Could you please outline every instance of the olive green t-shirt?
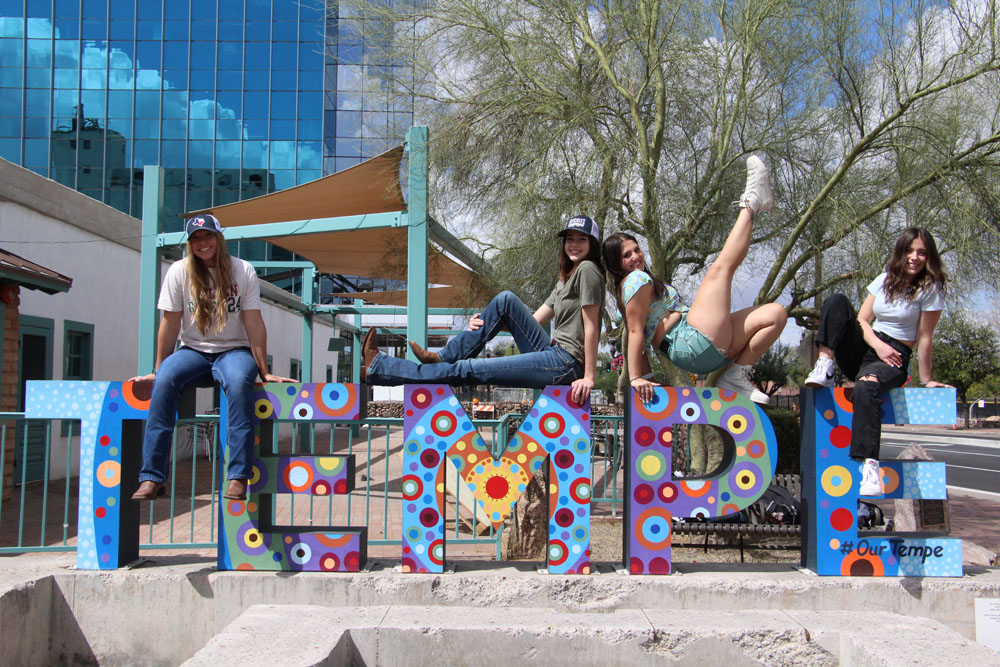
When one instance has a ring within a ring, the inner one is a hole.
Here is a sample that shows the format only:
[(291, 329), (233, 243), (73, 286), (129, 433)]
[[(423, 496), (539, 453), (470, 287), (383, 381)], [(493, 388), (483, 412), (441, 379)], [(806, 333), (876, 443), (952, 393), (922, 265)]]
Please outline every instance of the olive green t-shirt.
[(604, 278), (598, 267), (592, 261), (582, 261), (566, 281), (560, 280), (545, 301), (545, 305), (549, 306), (555, 313), (552, 322), (552, 339), (582, 364), (585, 363), (584, 332), (582, 306), (594, 305), (603, 308), (605, 291), (604, 286)]

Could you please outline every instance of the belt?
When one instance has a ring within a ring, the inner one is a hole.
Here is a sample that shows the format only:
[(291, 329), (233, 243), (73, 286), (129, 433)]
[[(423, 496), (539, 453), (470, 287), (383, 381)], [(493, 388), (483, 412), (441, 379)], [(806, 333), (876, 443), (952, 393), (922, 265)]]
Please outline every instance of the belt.
[(670, 341), (665, 334), (659, 345), (659, 351), (665, 355), (669, 355)]

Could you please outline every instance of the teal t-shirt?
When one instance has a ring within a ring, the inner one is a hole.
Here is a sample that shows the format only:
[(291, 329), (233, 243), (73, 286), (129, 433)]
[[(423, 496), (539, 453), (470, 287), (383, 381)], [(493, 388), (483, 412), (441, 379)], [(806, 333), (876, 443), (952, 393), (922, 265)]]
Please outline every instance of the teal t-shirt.
[[(645, 341), (647, 345), (651, 344), (658, 324), (669, 311), (686, 312), (689, 308), (681, 302), (678, 292), (670, 285), (664, 284), (665, 289), (663, 294), (659, 299), (652, 297), (646, 320), (643, 327)], [(638, 290), (644, 285), (652, 282), (651, 278), (645, 271), (637, 270), (630, 273), (623, 282), (622, 289), (622, 299), (624, 304), (628, 303)]]
[(599, 268), (591, 261), (582, 261), (565, 282), (560, 280), (544, 302), (555, 312), (552, 322), (552, 339), (582, 364), (585, 363), (584, 334), (582, 307), (592, 305), (603, 307), (605, 293), (603, 276)]

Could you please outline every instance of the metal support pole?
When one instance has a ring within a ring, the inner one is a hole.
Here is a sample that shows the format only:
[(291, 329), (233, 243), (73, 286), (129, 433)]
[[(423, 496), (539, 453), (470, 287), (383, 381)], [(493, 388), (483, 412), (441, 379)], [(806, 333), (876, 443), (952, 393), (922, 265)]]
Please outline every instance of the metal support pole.
[(161, 252), (157, 237), (161, 230), (162, 208), (164, 185), (164, 170), (157, 166), (145, 166), (143, 181), (142, 228), (141, 250), (138, 366), (137, 371), (139, 375), (153, 372), (156, 356), (157, 301), (160, 278)]
[[(428, 132), (427, 127), (410, 127), (407, 136), (407, 147), (409, 155), (408, 248), (407, 297), (407, 338), (424, 347), (427, 343), (428, 297), (427, 293), (428, 271), (428, 176), (427, 150)], [(414, 354), (407, 345), (407, 358), (416, 361)]]
[[(303, 324), (301, 382), (312, 382), (313, 354), (313, 312), (309, 310), (302, 315)], [(302, 269), (302, 303), (308, 308), (314, 304), (316, 273), (315, 267)]]

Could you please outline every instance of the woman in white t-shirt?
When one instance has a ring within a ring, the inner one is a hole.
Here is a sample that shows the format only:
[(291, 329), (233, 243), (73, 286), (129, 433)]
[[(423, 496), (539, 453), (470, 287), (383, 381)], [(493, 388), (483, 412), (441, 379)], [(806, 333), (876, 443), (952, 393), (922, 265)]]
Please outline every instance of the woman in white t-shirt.
[[(157, 354), (154, 372), (131, 380), (154, 382), (144, 435), (139, 489), (132, 496), (132, 500), (151, 500), (164, 495), (170, 449), (179, 393), (187, 386), (213, 380), (219, 383), (226, 396), (228, 413), (227, 434), (230, 455), (225, 498), (246, 499), (247, 481), (252, 475), (251, 457), (253, 441), (253, 387), (258, 375), (266, 382), (288, 381), (268, 373), (266, 331), (261, 314), (259, 283), (253, 265), (228, 254), (220, 223), (213, 215), (202, 215), (186, 221), (187, 257), (171, 265), (163, 281), (158, 306), (162, 314), (157, 336)], [(182, 346), (173, 351), (179, 333)]]
[(926, 229), (913, 227), (904, 231), (897, 240), (884, 272), (867, 286), (868, 294), (857, 315), (847, 297), (837, 293), (824, 301), (816, 340), (820, 355), (805, 384), (812, 387), (833, 387), (834, 360), (843, 373), (856, 383), (852, 396), (853, 414), (850, 456), (863, 462), (860, 496), (882, 495), (878, 462), (880, 442), (882, 393), (905, 383), (913, 347), (917, 349), (921, 382), (926, 387), (949, 387), (932, 379), (932, 337), (944, 305), (943, 297), (947, 277), (933, 237)]

